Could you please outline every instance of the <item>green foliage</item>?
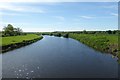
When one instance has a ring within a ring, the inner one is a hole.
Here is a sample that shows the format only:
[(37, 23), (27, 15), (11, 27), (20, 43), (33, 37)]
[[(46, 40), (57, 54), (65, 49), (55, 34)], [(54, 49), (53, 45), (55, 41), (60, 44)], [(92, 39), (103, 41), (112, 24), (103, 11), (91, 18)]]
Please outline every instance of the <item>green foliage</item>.
[(61, 33), (54, 33), (54, 37), (55, 36), (61, 37)]
[(54, 33), (50, 33), (50, 36), (54, 35), (52, 34)]
[(44, 32), (40, 34), (44, 35), (50, 35), (52, 33), (48, 32)]
[(18, 28), (14, 28), (14, 35), (22, 35), (22, 29)]
[(10, 24), (8, 24), (8, 26), (3, 28), (4, 32), (5, 35), (8, 36), (13, 36), (14, 34), (14, 27)]
[(85, 30), (82, 31), (84, 32), (82, 33), (87, 34), (87, 31)]
[(64, 36), (62, 37), (68, 38), (69, 36), (69, 34), (67, 33), (62, 35)]
[(77, 40), (89, 46), (94, 48), (95, 49), (100, 51), (105, 52), (116, 54), (118, 53), (118, 35), (114, 35), (104, 34), (81, 34), (71, 33), (70, 32), (69, 37)]
[(2, 37), (9, 36), (13, 36), (22, 35), (23, 33), (22, 34), (22, 29), (18, 28), (14, 28), (11, 24), (8, 24), (8, 26), (3, 28)]
[(110, 30), (106, 31), (108, 34), (112, 34), (112, 32), (113, 31)]

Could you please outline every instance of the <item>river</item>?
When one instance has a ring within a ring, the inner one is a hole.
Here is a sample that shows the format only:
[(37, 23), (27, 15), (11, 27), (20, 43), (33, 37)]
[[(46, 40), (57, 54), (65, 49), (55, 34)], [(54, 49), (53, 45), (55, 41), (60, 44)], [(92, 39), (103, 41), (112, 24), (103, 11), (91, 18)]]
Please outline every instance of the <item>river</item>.
[(44, 36), (44, 38), (43, 39), (36, 42), (27, 46), (11, 51), (2, 54), (2, 74), (3, 78), (117, 78), (118, 76), (118, 65), (117, 60), (116, 58), (112, 58), (112, 55), (104, 53), (99, 52), (75, 40), (70, 38), (66, 38), (50, 36)]

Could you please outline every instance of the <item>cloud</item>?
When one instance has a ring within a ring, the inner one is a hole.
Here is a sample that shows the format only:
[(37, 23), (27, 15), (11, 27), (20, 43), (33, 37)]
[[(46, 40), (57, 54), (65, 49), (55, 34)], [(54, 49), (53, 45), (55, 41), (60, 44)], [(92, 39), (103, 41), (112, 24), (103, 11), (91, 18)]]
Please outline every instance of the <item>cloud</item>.
[(25, 22), (1, 22), (2, 25), (12, 24), (13, 25), (19, 25), (24, 24), (25, 25), (29, 25), (31, 23)]
[(78, 16), (81, 18), (88, 19), (92, 19), (96, 17), (88, 16)]
[(63, 21), (64, 20), (66, 19), (62, 16), (53, 16), (56, 18)]
[[(76, 21), (80, 21), (80, 19), (79, 18), (87, 19), (102, 19), (100, 18), (105, 19), (109, 18), (107, 19), (112, 18), (114, 17), (111, 16), (78, 16), (80, 17), (75, 19), (72, 20)], [(111, 13), (112, 14), (110, 15), (117, 16), (119, 15), (115, 13)]]
[(0, 12), (0, 16), (5, 16), (3, 15), (7, 16), (5, 15), (12, 16), (20, 16), (22, 14), (14, 13), (10, 13)]
[(118, 9), (118, 5), (111, 5), (107, 6), (102, 6), (103, 8), (110, 9)]
[(24, 9), (24, 8), (13, 5), (9, 3), (2, 3), (4, 4), (0, 4), (0, 10), (6, 10), (19, 11), (23, 11)]
[(111, 13), (110, 15), (114, 16), (118, 16), (118, 14), (116, 13)]
[(4, 4), (0, 4), (0, 10), (4, 11), (2, 10), (13, 11), (22, 12), (26, 12), (39, 13), (45, 13), (46, 11), (42, 9), (35, 7), (31, 6), (33, 7), (29, 6), (24, 6), (16, 5), (12, 3), (2, 3)]

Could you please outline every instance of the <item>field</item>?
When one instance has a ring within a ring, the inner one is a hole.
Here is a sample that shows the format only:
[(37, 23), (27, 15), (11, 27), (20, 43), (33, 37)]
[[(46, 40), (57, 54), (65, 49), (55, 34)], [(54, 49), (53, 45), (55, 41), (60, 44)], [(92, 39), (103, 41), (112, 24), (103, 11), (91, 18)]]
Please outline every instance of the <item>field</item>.
[(16, 36), (4, 37), (0, 37), (0, 41), (2, 38), (2, 43), (0, 43), (0, 46), (4, 46), (16, 43), (19, 43), (25, 40), (27, 41), (37, 38), (41, 37), (35, 34), (26, 34), (28, 35)]

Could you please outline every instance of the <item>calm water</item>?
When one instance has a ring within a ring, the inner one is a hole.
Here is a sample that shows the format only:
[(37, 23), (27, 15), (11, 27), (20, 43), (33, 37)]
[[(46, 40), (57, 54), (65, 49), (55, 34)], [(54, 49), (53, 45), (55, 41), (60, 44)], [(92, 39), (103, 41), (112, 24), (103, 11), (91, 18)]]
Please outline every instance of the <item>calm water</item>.
[(116, 78), (118, 75), (118, 66), (117, 59), (112, 57), (111, 55), (98, 52), (75, 40), (68, 38), (70, 39), (62, 38), (58, 37), (44, 36), (45, 37), (41, 40), (37, 42), (32, 44), (25, 47), (20, 48), (6, 53), (2, 55), (2, 59), (3, 77), (6, 78), (57, 78), (82, 78), (86, 77), (87, 78), (101, 78), (99, 77), (108, 78)]

